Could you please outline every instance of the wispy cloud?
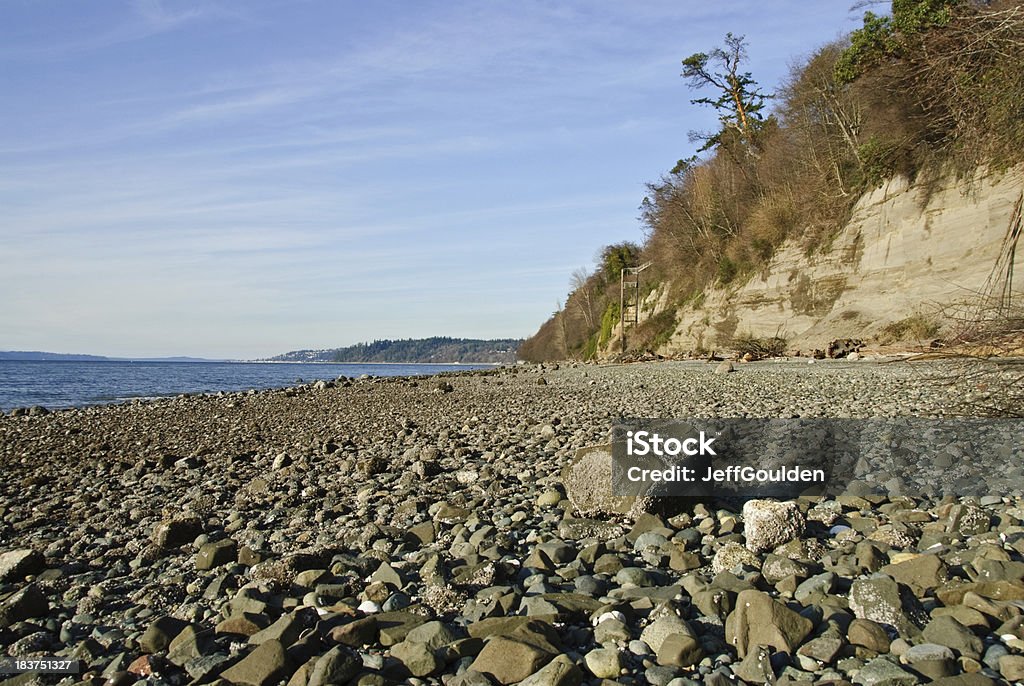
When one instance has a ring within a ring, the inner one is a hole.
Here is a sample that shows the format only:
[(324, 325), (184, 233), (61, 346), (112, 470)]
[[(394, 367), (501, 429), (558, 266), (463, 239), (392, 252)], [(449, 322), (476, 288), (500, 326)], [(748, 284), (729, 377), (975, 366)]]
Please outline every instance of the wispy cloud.
[(90, 30), (77, 32), (73, 35), (55, 35), (39, 31), (31, 43), (10, 44), (0, 49), (0, 60), (21, 61), (54, 61), (138, 41), (180, 29), (193, 22), (214, 16), (225, 16), (213, 2), (176, 10), (170, 9), (160, 0), (131, 0), (122, 6), (112, 5), (107, 8), (116, 12), (112, 26), (88, 26)]

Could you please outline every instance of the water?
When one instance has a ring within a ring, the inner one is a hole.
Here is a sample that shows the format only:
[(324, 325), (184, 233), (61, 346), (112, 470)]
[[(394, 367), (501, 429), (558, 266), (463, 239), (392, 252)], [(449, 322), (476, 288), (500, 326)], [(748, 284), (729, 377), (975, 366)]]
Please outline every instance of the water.
[(95, 362), (49, 361), (0, 361), (0, 411), (7, 412), (14, 408), (40, 405), (51, 409), (123, 402), (134, 399), (174, 396), (184, 393), (204, 393), (285, 387), (321, 379), (331, 380), (340, 376), (357, 377), (366, 374), (377, 376), (415, 376), (445, 371), (489, 368), (489, 365), (396, 364), (348, 364), (144, 362), (101, 361)]

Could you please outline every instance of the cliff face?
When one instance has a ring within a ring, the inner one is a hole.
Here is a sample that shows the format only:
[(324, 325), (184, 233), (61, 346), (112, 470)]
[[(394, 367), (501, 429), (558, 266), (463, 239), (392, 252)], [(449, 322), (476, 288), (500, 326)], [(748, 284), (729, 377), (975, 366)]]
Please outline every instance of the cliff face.
[[(947, 178), (925, 190), (898, 178), (859, 199), (850, 220), (827, 250), (808, 256), (796, 241), (785, 242), (762, 273), (739, 287), (709, 289), (700, 305), (680, 308), (676, 331), (661, 352), (683, 352), (697, 348), (727, 347), (733, 335), (786, 336), (792, 348), (821, 348), (834, 338), (851, 337), (867, 340), (886, 326), (917, 314), (937, 312), (939, 307), (968, 299), (984, 287), (997, 261), (1024, 185), (1024, 164), (1001, 174), (979, 173), (969, 179)], [(652, 314), (667, 308), (667, 292), (663, 289), (652, 294), (647, 312)], [(1017, 268), (1024, 268), (1024, 249), (1017, 251)]]

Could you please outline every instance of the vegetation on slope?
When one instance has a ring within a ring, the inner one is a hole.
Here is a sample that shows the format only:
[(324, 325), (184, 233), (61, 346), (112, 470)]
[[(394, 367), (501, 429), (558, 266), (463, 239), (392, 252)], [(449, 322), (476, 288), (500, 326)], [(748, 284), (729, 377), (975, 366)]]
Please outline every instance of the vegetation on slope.
[[(711, 154), (680, 161), (648, 189), (639, 212), (647, 238), (642, 246), (623, 244), (603, 249), (599, 267), (593, 274), (575, 273), (566, 303), (519, 351), (525, 360), (593, 357), (610, 338), (618, 317), (618, 274), (608, 262), (610, 253), (627, 254), (630, 264), (653, 262), (647, 281), (671, 283), (669, 302), (678, 307), (700, 302), (709, 285), (738, 285), (763, 268), (785, 239), (799, 240), (809, 254), (826, 249), (860, 195), (899, 174), (923, 187), (951, 170), (966, 173), (982, 164), (1001, 169), (1024, 160), (1024, 7), (1020, 2), (956, 0), (893, 0), (889, 17), (866, 12), (863, 25), (844, 40), (824, 46), (805, 59), (774, 94), (772, 112), (764, 117), (765, 98), (750, 72), (743, 71), (746, 56), (744, 39), (727, 34), (724, 47), (685, 58), (682, 73), (689, 85), (710, 93), (691, 102), (717, 109), (722, 127), (714, 133), (691, 133)], [(633, 350), (652, 348), (665, 341), (676, 323), (672, 313), (637, 329), (628, 342)]]

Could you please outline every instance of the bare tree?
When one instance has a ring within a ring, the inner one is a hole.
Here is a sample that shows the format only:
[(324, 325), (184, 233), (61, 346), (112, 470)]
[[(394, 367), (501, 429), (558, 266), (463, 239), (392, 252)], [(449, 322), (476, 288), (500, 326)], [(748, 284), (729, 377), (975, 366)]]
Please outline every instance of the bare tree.
[(591, 330), (596, 329), (596, 314), (597, 286), (591, 276), (586, 269), (581, 267), (573, 271), (571, 278), (571, 291), (570, 299), (575, 305), (587, 328)]

